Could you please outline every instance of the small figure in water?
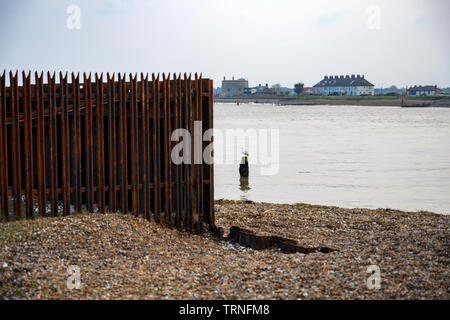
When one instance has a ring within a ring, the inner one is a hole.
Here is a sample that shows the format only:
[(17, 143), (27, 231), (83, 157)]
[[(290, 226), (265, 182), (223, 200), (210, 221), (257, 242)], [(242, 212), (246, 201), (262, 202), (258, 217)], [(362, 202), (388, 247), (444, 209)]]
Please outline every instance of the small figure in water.
[(249, 169), (248, 158), (248, 154), (245, 150), (243, 153), (243, 155), (239, 169), (239, 171), (241, 178), (248, 178), (249, 176)]

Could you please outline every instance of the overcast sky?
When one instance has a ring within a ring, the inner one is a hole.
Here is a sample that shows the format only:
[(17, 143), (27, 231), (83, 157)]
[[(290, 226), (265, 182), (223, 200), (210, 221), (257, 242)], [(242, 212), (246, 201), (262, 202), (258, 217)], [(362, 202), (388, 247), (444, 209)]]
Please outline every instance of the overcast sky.
[[(450, 87), (450, 0), (317, 0), (313, 1), (289, 0), (101, 0), (0, 0), (0, 69), (125, 72), (202, 72), (204, 76), (214, 79), (216, 88), (224, 76), (249, 79), (251, 85), (280, 83), (284, 86), (292, 86), (302, 80), (306, 86), (312, 86), (326, 75), (363, 74), (376, 86), (427, 84), (436, 84), (441, 87)], [(80, 29), (69, 29), (67, 7), (77, 5), (81, 9)]]

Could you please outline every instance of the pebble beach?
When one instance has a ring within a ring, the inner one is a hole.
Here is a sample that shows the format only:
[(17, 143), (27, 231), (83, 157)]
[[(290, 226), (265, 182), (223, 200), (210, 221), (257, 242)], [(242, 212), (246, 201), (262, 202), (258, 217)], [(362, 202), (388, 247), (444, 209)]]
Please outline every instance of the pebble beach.
[[(449, 216), (423, 212), (410, 213), (387, 209), (348, 209), (301, 204), (287, 205), (220, 200), (215, 202), (216, 226), (224, 228), (226, 235), (231, 226), (246, 228), (259, 235), (274, 235), (294, 240), (303, 247), (327, 247), (336, 250), (328, 253), (286, 254), (275, 248), (259, 251), (243, 247), (238, 244), (216, 239), (211, 235), (189, 235), (137, 217), (114, 214), (93, 214), (0, 223), (0, 299), (283, 299), (287, 300), (308, 299), (450, 299), (450, 239)], [(69, 289), (67, 285), (68, 274), (67, 268), (73, 265), (80, 267), (80, 289)], [(371, 265), (380, 269), (380, 288), (370, 288), (367, 281), (372, 275), (366, 271)]]

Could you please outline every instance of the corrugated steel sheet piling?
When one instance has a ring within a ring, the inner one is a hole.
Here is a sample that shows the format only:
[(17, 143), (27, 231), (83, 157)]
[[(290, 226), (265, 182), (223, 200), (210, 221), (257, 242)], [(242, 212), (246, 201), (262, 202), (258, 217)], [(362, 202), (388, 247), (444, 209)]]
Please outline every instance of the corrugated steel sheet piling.
[[(4, 72), (0, 77), (0, 206), (2, 220), (31, 219), (38, 217), (67, 215), (85, 212), (115, 213), (132, 214), (156, 221), (167, 226), (198, 234), (208, 228), (215, 229), (214, 212), (213, 163), (197, 163), (194, 143), (185, 151), (189, 153), (191, 162), (177, 165), (171, 161), (172, 148), (180, 142), (172, 141), (172, 132), (177, 129), (187, 129), (191, 134), (191, 142), (200, 144), (202, 152), (208, 148), (212, 153), (212, 137), (204, 134), (213, 127), (213, 82), (200, 76), (168, 74), (159, 75), (130, 74), (127, 81), (125, 74), (106, 74), (105, 80), (102, 74), (95, 74), (92, 82), (92, 74), (84, 74), (81, 83), (79, 74), (56, 73), (47, 73), (45, 82), (43, 72), (34, 74), (34, 85), (30, 73), (21, 72), (23, 85), (19, 85), (19, 72)], [(194, 130), (200, 128), (199, 137), (208, 136), (211, 141), (194, 141)]]

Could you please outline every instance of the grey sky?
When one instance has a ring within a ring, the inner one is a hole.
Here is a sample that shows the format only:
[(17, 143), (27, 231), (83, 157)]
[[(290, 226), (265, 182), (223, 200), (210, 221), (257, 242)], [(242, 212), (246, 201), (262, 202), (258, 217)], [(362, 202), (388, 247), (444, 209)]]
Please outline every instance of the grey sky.
[[(0, 0), (0, 69), (126, 72), (202, 72), (204, 76), (214, 79), (216, 88), (224, 75), (249, 78), (251, 86), (260, 83), (280, 83), (289, 87), (299, 80), (311, 87), (325, 75), (362, 74), (376, 86), (434, 84), (443, 87), (450, 86), (450, 0), (318, 0), (314, 1), (286, 0), (269, 1), (263, 0), (147, 0), (34, 0)], [(73, 3), (81, 8), (81, 30), (70, 30), (66, 27), (67, 7)], [(371, 16), (367, 10), (373, 4), (381, 9), (380, 29), (367, 28), (367, 23)]]

